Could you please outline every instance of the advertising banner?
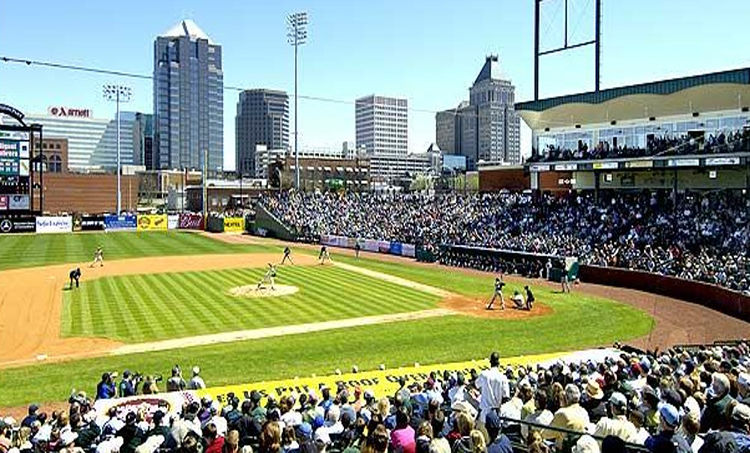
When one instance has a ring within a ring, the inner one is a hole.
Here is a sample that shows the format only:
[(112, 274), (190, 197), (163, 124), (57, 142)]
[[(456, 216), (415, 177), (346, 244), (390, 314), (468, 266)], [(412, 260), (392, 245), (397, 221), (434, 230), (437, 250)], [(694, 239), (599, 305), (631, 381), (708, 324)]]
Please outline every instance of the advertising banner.
[(630, 161), (626, 162), (626, 168), (652, 168), (653, 166), (653, 161), (643, 160), (640, 160), (636, 161)]
[(530, 166), (530, 171), (533, 172), (540, 172), (549, 171), (551, 167), (547, 164), (535, 164)]
[(105, 225), (106, 230), (135, 230), (137, 227), (137, 220), (135, 215), (125, 215), (121, 216), (113, 215), (106, 215), (104, 219)]
[(719, 157), (717, 158), (705, 158), (705, 165), (710, 166), (735, 165), (740, 165), (740, 157)]
[(9, 201), (8, 205), (10, 210), (26, 210), (30, 209), (30, 197), (27, 195), (22, 195), (9, 195)]
[(391, 242), (390, 244), (389, 253), (395, 255), (402, 255), (402, 244), (399, 242)]
[(203, 217), (201, 214), (185, 213), (180, 213), (178, 221), (178, 228), (181, 229), (204, 230), (204, 225)]
[(224, 232), (244, 232), (245, 228), (245, 221), (244, 217), (226, 217), (223, 219), (224, 225)]
[(699, 166), (701, 160), (697, 159), (669, 159), (666, 164), (670, 167), (682, 167)]
[(416, 249), (414, 245), (410, 244), (402, 244), (402, 256), (412, 257), (412, 258), (416, 257)]
[(556, 164), (553, 168), (557, 171), (576, 171), (577, 169), (577, 164), (572, 164), (568, 163), (570, 164)]
[(81, 230), (88, 231), (103, 230), (105, 225), (105, 217), (102, 215), (93, 215), (91, 216), (82, 216), (80, 223)]
[[(357, 387), (363, 391), (369, 390), (373, 392), (376, 399), (393, 395), (400, 388), (399, 381), (402, 377), (408, 385), (414, 382), (424, 382), (432, 371), (442, 376), (444, 371), (451, 373), (460, 372), (467, 376), (474, 370), (478, 373), (490, 366), (487, 359), (428, 365), (419, 365), (389, 370), (377, 370), (316, 377), (305, 377), (210, 388), (194, 391), (198, 398), (208, 395), (223, 404), (229, 392), (234, 393), (240, 400), (249, 399), (251, 391), (258, 391), (263, 397), (261, 404), (265, 404), (268, 395), (273, 395), (277, 402), (283, 397), (292, 394), (308, 393), (312, 391), (319, 395), (320, 389), (324, 385), (334, 389), (343, 384), (351, 395)], [(519, 365), (540, 364), (548, 366), (555, 362), (578, 363), (588, 360), (604, 360), (608, 357), (616, 357), (617, 351), (612, 349), (602, 349), (565, 353), (553, 353), (513, 357), (501, 359), (501, 365)]]
[(7, 195), (0, 195), (0, 210), (7, 210), (8, 208), (9, 200)]
[(20, 218), (4, 218), (0, 219), (0, 233), (11, 233), (34, 232), (36, 227), (36, 217), (22, 217)]
[(378, 252), (379, 250), (378, 243), (379, 242), (374, 240), (368, 239), (367, 238), (364, 242), (362, 249), (367, 251), (374, 252)]
[(617, 169), (618, 167), (618, 162), (596, 162), (592, 164), (593, 169)]
[(177, 229), (179, 224), (179, 215), (168, 215), (167, 220), (167, 228), (170, 229)]
[(163, 231), (167, 230), (168, 223), (167, 214), (148, 214), (144, 215), (137, 215), (137, 231)]
[(63, 233), (72, 232), (73, 226), (73, 220), (71, 216), (38, 216), (36, 219), (36, 233)]
[(381, 253), (385, 253), (385, 254), (389, 253), (390, 249), (390, 241), (377, 241), (378, 245), (378, 251)]
[(99, 399), (94, 404), (94, 409), (99, 417), (105, 417), (111, 408), (116, 408), (118, 417), (124, 419), (128, 412), (143, 412), (147, 421), (150, 421), (154, 413), (158, 410), (162, 410), (169, 416), (175, 417), (181, 412), (184, 405), (199, 401), (193, 391), (185, 391), (183, 392), (176, 392), (162, 393), (150, 395), (139, 395), (130, 397), (113, 399)]

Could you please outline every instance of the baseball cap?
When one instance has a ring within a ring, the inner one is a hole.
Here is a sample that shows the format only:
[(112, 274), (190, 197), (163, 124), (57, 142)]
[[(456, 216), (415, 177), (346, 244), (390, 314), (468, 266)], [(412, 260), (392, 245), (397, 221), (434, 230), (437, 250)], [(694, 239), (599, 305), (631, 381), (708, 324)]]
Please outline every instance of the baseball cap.
[(662, 421), (667, 425), (671, 427), (676, 427), (679, 423), (680, 416), (678, 410), (672, 405), (667, 403), (662, 405), (659, 409), (659, 414)]
[(746, 423), (750, 422), (750, 406), (740, 403), (734, 406), (732, 413), (732, 420), (737, 422)]
[(493, 429), (497, 430), (501, 429), (501, 421), (496, 411), (493, 410), (488, 412), (485, 419), (485, 426), (487, 430)]
[(627, 406), (627, 400), (625, 396), (621, 393), (619, 392), (613, 392), (608, 401), (614, 406), (620, 408), (626, 408)]
[(35, 404), (31, 404), (28, 408), (28, 412), (31, 414), (36, 413), (39, 409), (39, 405)]
[(305, 422), (304, 422), (297, 426), (296, 430), (298, 435), (307, 439), (310, 439), (312, 436), (312, 427), (309, 423)]

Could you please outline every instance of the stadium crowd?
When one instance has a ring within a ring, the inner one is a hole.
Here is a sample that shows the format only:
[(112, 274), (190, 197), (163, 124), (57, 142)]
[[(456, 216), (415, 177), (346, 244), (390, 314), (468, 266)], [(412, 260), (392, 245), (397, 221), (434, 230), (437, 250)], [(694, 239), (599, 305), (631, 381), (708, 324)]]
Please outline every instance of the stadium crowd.
[(71, 398), (68, 409), (47, 413), (32, 404), (23, 420), (0, 420), (0, 453), (75, 452), (86, 451), (107, 452), (264, 453), (510, 453), (516, 451), (543, 452), (610, 452), (639, 451), (717, 453), (750, 451), (750, 349), (746, 343), (726, 345), (645, 353), (618, 350), (590, 358), (545, 364), (499, 367), (499, 354), (491, 354), (489, 369), (439, 373), (399, 380), (399, 390), (377, 398), (370, 389), (358, 387), (321, 388), (264, 400), (255, 390), (242, 400), (230, 393), (223, 407), (209, 396), (183, 405), (174, 412), (161, 407), (127, 406), (99, 414), (90, 400), (80, 393)]
[(550, 145), (537, 154), (530, 157), (529, 162), (540, 162), (626, 158), (635, 158), (659, 155), (668, 156), (674, 156), (696, 154), (708, 154), (729, 153), (750, 150), (750, 130), (746, 130), (710, 135), (704, 139), (692, 138), (686, 135), (678, 137), (654, 137), (649, 140), (645, 148), (625, 146), (612, 146), (609, 142), (603, 141), (590, 148), (587, 143), (580, 140), (576, 149), (564, 149), (554, 145)]
[[(582, 263), (635, 269), (717, 284), (738, 291), (750, 293), (750, 196), (738, 192), (722, 191), (703, 194), (695, 193), (680, 194), (674, 199), (668, 194), (641, 193), (635, 194), (603, 192), (598, 202), (591, 194), (576, 194), (566, 197), (544, 196), (535, 200), (530, 194), (511, 193), (479, 194), (442, 194), (306, 193), (284, 192), (267, 196), (261, 202), (285, 224), (297, 232), (300, 237), (313, 241), (324, 233), (364, 239), (391, 240), (418, 245), (438, 255), (442, 244), (457, 244), (553, 255), (578, 257)], [(531, 260), (523, 264), (524, 273), (539, 275), (544, 263)], [(452, 255), (441, 260), (456, 265), (471, 265), (472, 258)]]

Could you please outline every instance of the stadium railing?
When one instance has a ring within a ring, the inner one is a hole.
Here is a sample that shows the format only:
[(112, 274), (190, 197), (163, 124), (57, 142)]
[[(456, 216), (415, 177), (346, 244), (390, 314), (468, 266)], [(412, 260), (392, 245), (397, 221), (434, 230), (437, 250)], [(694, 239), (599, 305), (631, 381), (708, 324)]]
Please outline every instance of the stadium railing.
[(675, 277), (651, 273), (644, 271), (619, 268), (588, 265), (580, 265), (579, 275), (582, 281), (606, 285), (630, 288), (675, 298), (699, 304), (745, 321), (750, 321), (750, 297), (738, 292), (717, 285)]

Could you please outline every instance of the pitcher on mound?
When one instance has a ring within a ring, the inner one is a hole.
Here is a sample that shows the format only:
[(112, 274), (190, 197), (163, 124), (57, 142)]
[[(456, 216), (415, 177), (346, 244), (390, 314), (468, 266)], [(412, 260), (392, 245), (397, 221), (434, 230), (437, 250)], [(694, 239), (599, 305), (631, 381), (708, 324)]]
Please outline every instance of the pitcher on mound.
[(92, 268), (98, 263), (100, 264), (100, 268), (104, 266), (103, 259), (103, 250), (102, 245), (98, 246), (94, 253), (94, 257), (92, 262), (89, 267)]
[(270, 289), (275, 292), (274, 280), (276, 276), (276, 266), (268, 262), (268, 269), (263, 278), (258, 284), (255, 291), (260, 291), (261, 289), (265, 289), (267, 284), (270, 285)]

